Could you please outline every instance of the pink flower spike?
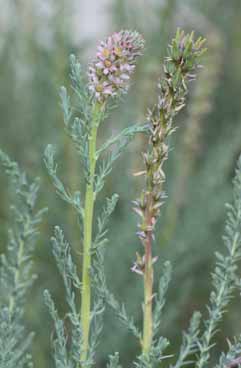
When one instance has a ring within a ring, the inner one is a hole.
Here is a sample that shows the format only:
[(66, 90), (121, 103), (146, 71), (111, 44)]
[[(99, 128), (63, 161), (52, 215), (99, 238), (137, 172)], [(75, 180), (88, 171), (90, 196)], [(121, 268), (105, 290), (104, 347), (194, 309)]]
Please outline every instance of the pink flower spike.
[(144, 41), (142, 36), (137, 32), (124, 30), (119, 32), (115, 32), (112, 36), (107, 37), (104, 41), (101, 42), (97, 49), (96, 57), (89, 66), (89, 90), (98, 101), (103, 102), (110, 96), (112, 97), (124, 93), (128, 90), (130, 78), (135, 69), (137, 57), (142, 54), (144, 46)]

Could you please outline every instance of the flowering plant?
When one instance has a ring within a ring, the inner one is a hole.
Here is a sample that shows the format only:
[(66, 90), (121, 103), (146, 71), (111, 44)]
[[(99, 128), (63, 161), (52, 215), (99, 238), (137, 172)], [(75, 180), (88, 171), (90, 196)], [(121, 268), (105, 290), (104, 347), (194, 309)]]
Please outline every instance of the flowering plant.
[[(59, 195), (76, 210), (82, 230), (81, 244), (83, 245), (82, 270), (82, 279), (75, 282), (79, 289), (81, 297), (80, 317), (71, 301), (71, 306), (74, 310), (73, 318), (78, 327), (79, 341), (73, 344), (79, 345), (77, 357), (73, 356), (83, 366), (93, 359), (94, 349), (90, 341), (97, 336), (90, 336), (91, 325), (95, 316), (100, 314), (100, 310), (91, 311), (92, 298), (91, 287), (94, 280), (91, 271), (93, 267), (92, 257), (106, 241), (106, 227), (108, 219), (115, 207), (118, 199), (116, 194), (107, 200), (101, 215), (98, 219), (97, 234), (93, 238), (94, 209), (97, 196), (102, 189), (107, 175), (111, 172), (113, 165), (135, 134), (146, 131), (146, 127), (138, 124), (125, 129), (115, 137), (111, 137), (101, 147), (97, 148), (97, 136), (99, 127), (106, 116), (112, 97), (116, 97), (126, 92), (130, 84), (129, 79), (135, 68), (137, 57), (141, 55), (144, 45), (143, 39), (138, 32), (122, 31), (112, 35), (100, 44), (96, 57), (89, 67), (87, 89), (83, 82), (84, 78), (82, 74), (80, 65), (74, 56), (71, 56), (71, 75), (72, 85), (78, 101), (78, 115), (74, 117), (74, 108), (71, 104), (66, 88), (62, 87), (60, 92), (66, 130), (76, 148), (81, 160), (85, 180), (84, 184), (85, 188), (73, 194), (68, 191), (57, 176), (57, 166), (55, 162), (53, 146), (49, 145), (45, 152), (45, 160), (46, 166)], [(56, 228), (54, 242), (55, 246), (66, 246), (61, 229)], [(50, 295), (46, 292), (46, 299), (53, 315), (54, 308)], [(102, 309), (102, 296), (97, 304)], [(101, 164), (99, 160), (104, 156)], [(59, 254), (56, 249), (55, 254)]]
[[(200, 37), (195, 41), (193, 33), (187, 34), (178, 30), (168, 49), (168, 55), (164, 61), (157, 102), (149, 112), (144, 123), (130, 126), (100, 145), (98, 141), (98, 133), (113, 101), (127, 92), (138, 58), (143, 53), (144, 41), (139, 33), (125, 30), (114, 34), (100, 43), (96, 56), (89, 66), (87, 77), (82, 71), (81, 66), (75, 56), (70, 56), (72, 95), (63, 86), (60, 91), (65, 130), (75, 149), (80, 163), (82, 178), (79, 189), (73, 192), (60, 180), (53, 146), (47, 145), (44, 157), (46, 167), (55, 189), (60, 198), (74, 209), (79, 226), (80, 242), (78, 256), (81, 261), (81, 271), (72, 256), (72, 249), (60, 227), (56, 225), (52, 239), (53, 254), (64, 284), (68, 312), (61, 318), (57, 307), (49, 291), (45, 290), (44, 297), (54, 324), (55, 332), (53, 336), (53, 360), (56, 368), (89, 368), (96, 365), (96, 353), (103, 329), (103, 315), (107, 305), (113, 310), (120, 321), (139, 343), (139, 353), (134, 362), (136, 368), (155, 368), (168, 358), (172, 358), (169, 368), (181, 368), (191, 363), (196, 368), (206, 368), (210, 361), (213, 339), (235, 289), (240, 287), (238, 276), (238, 262), (241, 258), (241, 158), (238, 162), (234, 184), (233, 204), (229, 205), (224, 239), (227, 254), (216, 253), (216, 264), (212, 276), (213, 290), (210, 295), (207, 317), (203, 318), (203, 330), (201, 325), (202, 317), (199, 311), (193, 313), (188, 330), (184, 332), (180, 349), (176, 358), (166, 352), (171, 343), (160, 333), (164, 306), (171, 275), (171, 264), (167, 261), (163, 266), (158, 288), (155, 293), (153, 264), (157, 261), (158, 255), (153, 257), (155, 234), (162, 206), (166, 197), (164, 186), (166, 179), (165, 166), (170, 150), (170, 137), (175, 130), (174, 119), (185, 104), (190, 82), (195, 79), (201, 57), (205, 50), (204, 46), (205, 40)], [(35, 205), (39, 185), (37, 180), (30, 183), (16, 163), (11, 161), (7, 155), (0, 151), (0, 160), (15, 189), (15, 205), (13, 209), (13, 225), (10, 231), (6, 254), (1, 257), (0, 272), (0, 368), (32, 367), (31, 358), (28, 353), (33, 335), (25, 333), (23, 315), (27, 292), (33, 281), (30, 258), (33, 252), (38, 226), (42, 220), (43, 210), (35, 211)], [(144, 176), (144, 188), (140, 196), (134, 203), (134, 210), (140, 217), (137, 234), (143, 247), (131, 270), (143, 277), (143, 320), (141, 328), (109, 289), (104, 269), (105, 255), (109, 219), (117, 204), (118, 194), (106, 199), (101, 212), (96, 215), (96, 201), (115, 162), (136, 134), (144, 133), (147, 140), (147, 149), (143, 155), (144, 167), (136, 176)], [(233, 367), (240, 365), (241, 341), (239, 337), (229, 344), (227, 353), (222, 353), (216, 368)], [(109, 356), (108, 368), (120, 368), (119, 353)]]
[[(80, 280), (71, 256), (69, 244), (65, 241), (62, 230), (57, 226), (53, 240), (53, 251), (66, 288), (67, 301), (70, 309), (68, 316), (72, 325), (71, 329), (70, 346), (66, 348), (66, 339), (63, 320), (59, 319), (54, 303), (49, 293), (45, 293), (46, 301), (55, 322), (56, 333), (54, 357), (57, 368), (60, 361), (65, 363), (64, 367), (88, 367), (94, 365), (96, 348), (103, 326), (102, 316), (106, 305), (112, 308), (121, 322), (139, 340), (141, 351), (135, 362), (135, 366), (141, 368), (159, 367), (160, 362), (169, 356), (164, 353), (170, 344), (166, 337), (160, 336), (161, 316), (171, 275), (171, 264), (165, 262), (157, 293), (153, 291), (154, 270), (153, 265), (157, 258), (152, 256), (152, 244), (155, 237), (155, 227), (166, 195), (163, 187), (165, 182), (164, 164), (168, 158), (170, 137), (175, 130), (174, 119), (177, 113), (184, 107), (188, 88), (188, 82), (192, 81), (199, 66), (199, 59), (205, 51), (203, 38), (194, 39), (194, 34), (186, 34), (182, 31), (178, 30), (170, 46), (163, 67), (164, 74), (159, 84), (159, 95), (157, 104), (149, 111), (145, 125), (135, 125), (122, 131), (117, 137), (112, 137), (98, 149), (96, 146), (97, 130), (105, 116), (110, 98), (126, 92), (129, 86), (129, 79), (135, 67), (136, 59), (142, 52), (144, 44), (142, 37), (137, 32), (122, 31), (111, 36), (100, 44), (95, 60), (90, 65), (88, 75), (88, 89), (83, 88), (83, 80), (80, 76), (80, 65), (72, 55), (71, 60), (71, 80), (81, 104), (79, 108), (80, 116), (73, 118), (73, 110), (65, 88), (61, 88), (61, 94), (65, 125), (81, 159), (85, 180), (85, 199), (82, 205), (81, 191), (71, 194), (64, 186), (57, 176), (57, 167), (54, 160), (54, 152), (51, 146), (47, 147), (45, 154), (46, 165), (59, 195), (76, 209), (83, 232), (83, 256), (82, 279)], [(93, 237), (94, 204), (98, 193), (103, 187), (105, 178), (111, 171), (113, 163), (136, 133), (144, 133), (148, 135), (148, 151), (143, 155), (145, 168), (136, 176), (145, 175), (145, 187), (139, 199), (134, 202), (135, 210), (141, 219), (137, 234), (144, 247), (144, 255), (138, 255), (132, 270), (143, 276), (144, 293), (143, 314), (143, 333), (136, 325), (134, 319), (128, 315), (125, 306), (118, 301), (108, 288), (104, 270), (105, 248), (108, 219), (117, 204), (117, 194), (108, 199), (101, 215), (97, 220), (97, 234)], [(239, 161), (234, 184), (234, 205), (229, 207), (225, 241), (227, 248), (227, 255), (217, 254), (217, 262), (213, 277), (214, 291), (210, 294), (209, 316), (204, 322), (205, 328), (202, 333), (200, 328), (201, 316), (200, 312), (194, 312), (188, 331), (184, 332), (179, 354), (173, 368), (180, 368), (190, 363), (190, 358), (195, 357), (192, 361), (196, 368), (203, 368), (209, 362), (213, 336), (233, 293), (236, 281), (237, 263), (241, 256), (241, 237), (240, 233), (241, 221), (241, 164)], [(241, 351), (239, 338), (231, 345), (227, 355), (222, 353), (217, 367), (224, 367), (227, 362), (231, 362)], [(109, 368), (120, 368), (119, 354), (110, 355)], [(101, 155), (116, 143), (116, 147), (99, 167), (99, 171), (96, 170)], [(81, 307), (79, 313), (76, 302), (76, 290), (81, 292)]]

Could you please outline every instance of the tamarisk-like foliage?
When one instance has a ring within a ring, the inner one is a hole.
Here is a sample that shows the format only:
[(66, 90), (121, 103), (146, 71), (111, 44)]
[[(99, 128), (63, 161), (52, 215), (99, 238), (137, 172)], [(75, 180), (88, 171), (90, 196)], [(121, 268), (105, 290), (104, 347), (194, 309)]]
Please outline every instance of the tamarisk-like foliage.
[(133, 271), (143, 275), (144, 279), (144, 310), (143, 333), (143, 353), (147, 357), (151, 350), (153, 342), (153, 308), (152, 304), (153, 296), (153, 264), (156, 259), (152, 255), (152, 242), (154, 238), (154, 230), (165, 196), (163, 185), (165, 181), (165, 175), (163, 166), (168, 157), (169, 147), (169, 139), (171, 135), (175, 130), (173, 123), (174, 118), (179, 111), (184, 107), (187, 93), (187, 83), (195, 78), (195, 71), (198, 65), (199, 58), (206, 51), (203, 47), (205, 40), (199, 37), (195, 42), (192, 34), (186, 34), (182, 31), (178, 30), (168, 50), (168, 56), (165, 60), (164, 65), (164, 76), (159, 85), (159, 89), (160, 93), (158, 102), (148, 114), (149, 128), (149, 145), (147, 153), (143, 154), (145, 167), (144, 171), (136, 174), (144, 174), (145, 178), (145, 188), (142, 193), (140, 198), (135, 202), (135, 210), (141, 219), (138, 228), (138, 236), (145, 249), (145, 253), (143, 257), (138, 255)]
[[(65, 289), (67, 304), (69, 308), (69, 311), (66, 317), (70, 323), (71, 326), (69, 336), (66, 335), (65, 327), (65, 323), (59, 316), (53, 300), (50, 294), (47, 290), (44, 293), (45, 302), (48, 307), (55, 326), (55, 337), (53, 342), (54, 348), (54, 359), (56, 367), (78, 367), (80, 362), (80, 357), (82, 353), (83, 344), (82, 337), (82, 331), (78, 307), (76, 304), (76, 293), (81, 290), (81, 283), (77, 273), (77, 270), (72, 258), (69, 244), (67, 242), (64, 238), (63, 232), (59, 227), (55, 227), (54, 235), (52, 239), (53, 252), (57, 265), (59, 271), (62, 277)], [(88, 358), (80, 364), (84, 367), (87, 367), (91, 365), (92, 360), (91, 354), (88, 354)], [(67, 347), (67, 342), (68, 344), (68, 350)]]
[[(238, 272), (238, 262), (241, 258), (241, 155), (237, 164), (236, 174), (233, 185), (233, 203), (226, 206), (228, 208), (224, 239), (228, 255), (224, 255), (219, 252), (216, 253), (216, 263), (214, 271), (212, 274), (214, 290), (210, 293), (210, 302), (207, 307), (208, 311), (208, 317), (204, 322), (204, 330), (202, 334), (200, 332), (200, 314), (195, 323), (191, 322), (191, 326), (193, 323), (192, 333), (183, 334), (183, 340), (179, 356), (176, 363), (172, 368), (179, 368), (194, 362), (196, 367), (207, 367), (209, 362), (211, 349), (214, 344), (212, 340), (217, 332), (217, 327), (221, 320), (233, 295), (234, 290), (237, 286)], [(231, 367), (233, 361), (239, 357), (240, 353), (240, 338), (235, 340), (233, 344), (229, 343), (229, 348), (227, 354), (222, 353), (219, 362), (215, 368)], [(192, 361), (186, 359), (192, 355)]]
[(22, 368), (31, 366), (31, 356), (29, 351), (33, 335), (27, 331), (24, 325), (24, 309), (28, 290), (31, 287), (36, 276), (32, 274), (32, 263), (31, 259), (35, 246), (38, 233), (38, 226), (42, 220), (42, 217), (45, 210), (36, 210), (36, 204), (39, 187), (39, 179), (30, 182), (27, 178), (26, 174), (20, 170), (18, 164), (10, 160), (8, 156), (0, 150), (0, 162), (3, 166), (7, 175), (10, 178), (11, 186), (15, 193), (14, 203), (11, 207), (11, 227), (8, 234), (8, 241), (5, 253), (1, 255), (0, 272), (0, 362), (0, 368)]
[[(93, 361), (92, 357), (93, 345), (95, 345), (99, 329), (97, 321), (100, 313), (102, 303), (99, 298), (97, 303), (93, 303), (91, 274), (92, 266), (92, 257), (106, 241), (106, 224), (117, 203), (117, 195), (113, 195), (108, 201), (97, 221), (97, 235), (93, 234), (95, 218), (95, 204), (98, 193), (102, 190), (107, 176), (111, 172), (113, 165), (135, 134), (146, 131), (146, 126), (134, 125), (125, 129), (115, 137), (110, 137), (101, 147), (97, 146), (97, 140), (98, 130), (104, 121), (112, 99), (122, 95), (127, 92), (129, 85), (129, 79), (135, 68), (137, 57), (142, 54), (144, 43), (142, 36), (138, 32), (124, 31), (119, 31), (100, 43), (96, 56), (89, 66), (88, 73), (88, 80), (83, 76), (80, 64), (72, 54), (71, 59), (71, 71), (70, 76), (72, 84), (73, 94), (72, 99), (68, 94), (66, 88), (62, 87), (60, 93), (66, 131), (72, 141), (80, 159), (83, 180), (79, 191), (72, 193), (67, 189), (57, 175), (57, 166), (55, 162), (55, 152), (52, 146), (48, 145), (45, 152), (45, 163), (54, 185), (59, 196), (76, 210), (80, 225), (81, 233), (82, 274), (80, 291), (81, 295), (81, 305), (75, 317), (79, 316), (79, 361), (75, 361), (76, 366), (90, 366)], [(59, 329), (55, 346), (64, 343), (64, 335), (63, 323), (58, 319), (56, 310), (50, 297), (47, 293), (46, 300), (55, 321), (56, 331)], [(58, 367), (59, 356), (57, 348), (55, 357), (56, 367)], [(55, 239), (55, 249), (57, 243), (61, 248), (62, 241)], [(60, 253), (55, 251), (55, 255), (58, 261)], [(68, 361), (66, 355), (64, 361)]]
[(232, 344), (229, 340), (228, 345), (228, 351), (225, 355), (225, 353), (221, 353), (218, 364), (214, 367), (217, 368), (238, 368), (241, 362), (241, 336), (238, 336), (240, 337), (234, 339), (233, 343)]
[(233, 292), (236, 286), (238, 262), (241, 258), (241, 156), (238, 162), (235, 179), (234, 180), (234, 199), (232, 205), (227, 204), (228, 212), (227, 216), (228, 216), (223, 239), (227, 249), (227, 255), (223, 256), (220, 252), (216, 252), (216, 266), (212, 276), (214, 289), (210, 295), (210, 303), (208, 307), (209, 316), (205, 323), (205, 329), (199, 343), (200, 354), (196, 366), (197, 368), (201, 368), (207, 365), (210, 357), (210, 350), (212, 346), (212, 339), (217, 331), (217, 326), (221, 319), (233, 295)]

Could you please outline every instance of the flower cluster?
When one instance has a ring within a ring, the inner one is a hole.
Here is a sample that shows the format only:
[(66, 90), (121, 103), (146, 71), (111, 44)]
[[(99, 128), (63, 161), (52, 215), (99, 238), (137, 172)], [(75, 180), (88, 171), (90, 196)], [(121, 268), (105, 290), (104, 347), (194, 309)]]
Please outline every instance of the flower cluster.
[[(184, 107), (187, 93), (187, 83), (194, 79), (198, 63), (199, 57), (206, 51), (203, 47), (205, 40), (199, 37), (195, 42), (193, 39), (193, 34), (186, 34), (178, 30), (176, 36), (173, 40), (169, 48), (169, 56), (165, 59), (164, 68), (164, 75), (159, 85), (159, 95), (158, 102), (148, 114), (149, 129), (150, 133), (149, 138), (149, 147), (147, 152), (143, 154), (145, 169), (140, 173), (145, 175), (146, 182), (146, 186), (139, 199), (134, 202), (134, 210), (141, 218), (137, 235), (145, 247), (149, 234), (153, 239), (155, 225), (160, 213), (160, 209), (166, 196), (163, 187), (165, 181), (164, 164), (168, 158), (169, 144), (169, 137), (176, 129), (173, 125), (173, 121), (176, 114)], [(138, 273), (143, 270), (143, 259), (138, 256), (135, 264), (133, 270)]]
[(128, 91), (130, 75), (134, 72), (137, 57), (141, 55), (144, 47), (144, 40), (138, 32), (134, 32), (123, 30), (110, 36), (105, 40), (100, 43), (96, 57), (89, 67), (89, 71), (88, 75), (89, 79), (89, 89), (94, 95), (97, 100), (101, 102), (105, 101), (110, 96), (112, 97), (125, 92)]

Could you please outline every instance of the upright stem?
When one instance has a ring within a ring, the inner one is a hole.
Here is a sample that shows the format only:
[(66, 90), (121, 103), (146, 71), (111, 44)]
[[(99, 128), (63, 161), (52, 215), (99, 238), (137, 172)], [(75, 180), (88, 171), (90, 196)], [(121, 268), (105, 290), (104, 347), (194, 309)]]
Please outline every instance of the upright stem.
[[(26, 241), (27, 235), (26, 235), (29, 229), (29, 222), (27, 219), (25, 222), (24, 228), (19, 240), (19, 246), (17, 254), (17, 258), (16, 267), (14, 274), (14, 288), (16, 288), (17, 284), (18, 284), (21, 278), (22, 264), (24, 260), (25, 243)], [(13, 312), (15, 307), (16, 299), (14, 291), (13, 291), (9, 299), (9, 310), (10, 316)]]
[(100, 105), (96, 104), (93, 108), (93, 118), (91, 126), (91, 130), (89, 136), (89, 182), (86, 187), (84, 216), (84, 233), (83, 248), (82, 283), (81, 308), (81, 320), (83, 343), (81, 347), (81, 361), (85, 360), (87, 356), (89, 344), (90, 317), (91, 301), (91, 282), (90, 278), (91, 256), (92, 231), (93, 223), (94, 202), (95, 198), (94, 189), (94, 182), (96, 162), (96, 143), (98, 126), (100, 121), (101, 109)]
[(163, 190), (163, 185), (165, 182), (165, 174), (163, 170), (163, 166), (168, 157), (168, 153), (169, 149), (168, 142), (170, 135), (176, 130), (173, 126), (173, 120), (175, 116), (185, 105), (185, 100), (187, 93), (187, 82), (192, 79), (197, 66), (197, 62), (199, 58), (205, 50), (203, 47), (205, 40), (200, 38), (193, 42), (193, 33), (187, 35), (178, 29), (176, 36), (173, 40), (169, 48), (169, 57), (165, 59), (164, 68), (164, 77), (160, 84), (160, 94), (158, 102), (148, 114), (148, 119), (150, 130), (148, 151), (143, 155), (144, 160), (145, 170), (139, 174), (145, 174), (146, 185), (140, 197), (135, 203), (135, 210), (141, 218), (141, 222), (138, 225), (138, 235), (145, 249), (144, 261), (137, 253), (137, 261), (132, 269), (138, 273), (144, 273), (144, 295), (142, 349), (143, 354), (148, 358), (151, 358), (151, 349), (153, 342), (153, 313), (152, 309), (153, 297), (153, 270), (152, 247), (152, 240), (155, 228), (155, 224), (158, 218), (165, 194)]
[[(143, 353), (148, 354), (150, 350), (152, 342), (153, 329), (152, 312), (153, 285), (153, 273), (152, 250), (152, 230), (148, 230), (146, 234), (145, 245), (145, 258), (144, 281), (144, 308), (143, 315), (144, 313), (143, 320)], [(151, 228), (151, 217), (149, 213), (148, 206), (147, 207), (147, 215), (146, 213), (147, 226)]]
[[(14, 289), (19, 282), (21, 269), (21, 265), (23, 258), (24, 254), (24, 241), (22, 240), (20, 240), (18, 252), (17, 257), (17, 268), (15, 269), (14, 276)], [(9, 311), (10, 315), (12, 315), (15, 305), (15, 300), (14, 293), (12, 293), (9, 300)]]

